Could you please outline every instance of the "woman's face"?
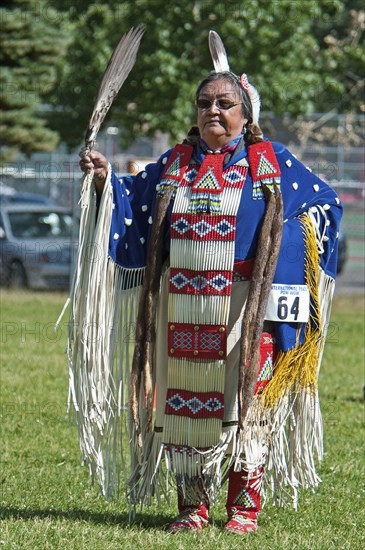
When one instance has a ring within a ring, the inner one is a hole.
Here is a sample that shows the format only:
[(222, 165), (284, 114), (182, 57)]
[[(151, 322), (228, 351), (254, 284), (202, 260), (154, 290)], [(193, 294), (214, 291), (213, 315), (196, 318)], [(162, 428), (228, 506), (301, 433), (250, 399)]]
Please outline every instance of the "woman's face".
[[(247, 120), (242, 113), (242, 104), (238, 92), (230, 82), (222, 79), (210, 82), (201, 90), (198, 99), (198, 116), (197, 121), (201, 137), (206, 142), (208, 146), (214, 150), (219, 149), (241, 134), (243, 128), (246, 124)], [(224, 107), (231, 106), (227, 109), (219, 107), (218, 102)], [(202, 100), (203, 106), (199, 107), (200, 100)]]

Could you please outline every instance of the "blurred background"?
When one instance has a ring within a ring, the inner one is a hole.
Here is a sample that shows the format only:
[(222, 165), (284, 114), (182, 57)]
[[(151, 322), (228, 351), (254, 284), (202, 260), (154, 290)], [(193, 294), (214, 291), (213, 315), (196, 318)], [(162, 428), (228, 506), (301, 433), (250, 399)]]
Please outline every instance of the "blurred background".
[(78, 165), (78, 153), (81, 148), (100, 80), (112, 52), (124, 32), (141, 23), (146, 29), (135, 65), (102, 127), (96, 148), (106, 154), (119, 175), (137, 171), (183, 137), (195, 121), (194, 98), (196, 85), (213, 69), (208, 46), (208, 33), (211, 28), (220, 34), (226, 47), (232, 70), (238, 74), (245, 72), (260, 92), (262, 103), (261, 125), (266, 136), (275, 141), (281, 141), (318, 175), (334, 187), (346, 206), (341, 237), (341, 265), (336, 292), (364, 292), (364, 215), (365, 193), (364, 145), (365, 121), (364, 71), (365, 57), (364, 41), (365, 13), (362, 2), (355, 0), (317, 0), (183, 1), (142, 0), (95, 2), (61, 0), (17, 0), (2, 2), (1, 13), (2, 30), (1, 45), (0, 195), (1, 201), (0, 236), (0, 283), (5, 286), (28, 286), (32, 288), (67, 288), (76, 250), (78, 206), (81, 178)]

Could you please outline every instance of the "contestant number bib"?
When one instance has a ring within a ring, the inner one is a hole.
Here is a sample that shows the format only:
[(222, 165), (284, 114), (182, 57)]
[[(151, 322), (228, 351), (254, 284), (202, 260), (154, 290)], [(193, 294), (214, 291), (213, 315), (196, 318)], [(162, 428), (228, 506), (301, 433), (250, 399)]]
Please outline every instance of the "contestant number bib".
[(279, 322), (297, 322), (295, 323), (307, 322), (309, 318), (309, 292), (306, 285), (295, 285), (273, 284), (270, 292), (265, 319), (267, 320)]

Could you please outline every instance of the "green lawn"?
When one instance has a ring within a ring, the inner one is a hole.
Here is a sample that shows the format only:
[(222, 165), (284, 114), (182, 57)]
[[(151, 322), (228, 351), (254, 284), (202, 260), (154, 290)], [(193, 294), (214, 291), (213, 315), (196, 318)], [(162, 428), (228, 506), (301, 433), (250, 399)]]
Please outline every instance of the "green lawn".
[(325, 459), (319, 470), (323, 482), (315, 495), (309, 493), (301, 495), (299, 511), (276, 509), (267, 503), (260, 517), (260, 530), (243, 541), (240, 537), (222, 534), (221, 527), (224, 521), (224, 497), (213, 510), (213, 525), (202, 533), (170, 536), (162, 528), (175, 515), (175, 502), (159, 509), (155, 506), (138, 515), (135, 524), (128, 525), (128, 509), (125, 501), (107, 503), (90, 485), (88, 471), (81, 463), (76, 428), (70, 424), (67, 413), (67, 369), (65, 353), (66, 337), (66, 316), (58, 332), (54, 335), (52, 328), (66, 298), (64, 294), (13, 292), (3, 290), (1, 294), (1, 471), (0, 475), (2, 508), (1, 514), (0, 549), (70, 549), (106, 550), (147, 548), (152, 549), (188, 549), (203, 548), (228, 550), (249, 547), (253, 549), (361, 549), (365, 547), (363, 384), (364, 366), (364, 296), (339, 297), (335, 300), (321, 375), (321, 399), (325, 431)]

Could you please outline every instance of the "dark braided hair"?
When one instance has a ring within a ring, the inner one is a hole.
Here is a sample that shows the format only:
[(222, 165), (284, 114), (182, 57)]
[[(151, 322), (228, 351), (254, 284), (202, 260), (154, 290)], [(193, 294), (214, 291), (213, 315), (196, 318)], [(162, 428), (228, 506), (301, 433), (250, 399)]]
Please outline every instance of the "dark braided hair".
[(200, 83), (196, 91), (196, 100), (198, 99), (201, 91), (205, 86), (211, 82), (222, 80), (230, 83), (236, 90), (242, 103), (242, 114), (248, 121), (246, 127), (245, 142), (249, 145), (263, 141), (263, 134), (260, 127), (252, 122), (252, 105), (248, 94), (242, 87), (239, 80), (239, 77), (231, 72), (228, 71), (219, 73), (212, 72)]

